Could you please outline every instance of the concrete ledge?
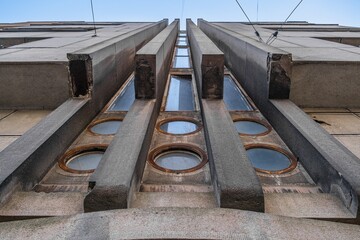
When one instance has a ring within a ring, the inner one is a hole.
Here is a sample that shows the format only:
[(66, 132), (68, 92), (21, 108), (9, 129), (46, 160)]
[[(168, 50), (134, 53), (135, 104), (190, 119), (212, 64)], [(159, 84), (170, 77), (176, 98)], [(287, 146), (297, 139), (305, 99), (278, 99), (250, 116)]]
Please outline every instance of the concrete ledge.
[(212, 173), (213, 183), (218, 203), (221, 207), (232, 208), (255, 211), (264, 211), (264, 198), (260, 182), (250, 162), (247, 157), (246, 151), (239, 137), (232, 120), (222, 100), (202, 100), (203, 110), (203, 119), (207, 130), (206, 137), (210, 161), (210, 168)]
[(141, 176), (144, 166), (147, 154), (148, 146), (150, 142), (156, 119), (155, 100), (136, 100), (123, 121), (120, 129), (107, 149), (98, 167), (95, 172), (91, 177), (91, 186), (95, 186), (91, 192), (86, 197), (84, 201), (84, 208), (85, 212), (122, 208), (127, 208), (132, 194), (132, 187)]
[(16, 141), (10, 145), (0, 153), (0, 157), (1, 161), (0, 166), (0, 205), (4, 204), (11, 194), (16, 190), (30, 190), (35, 184), (39, 182), (56, 160), (65, 150), (82, 130), (84, 126), (89, 122), (85, 116), (89, 115), (89, 107), (88, 100), (68, 100), (44, 119), (38, 124), (32, 128)]
[(198, 84), (198, 92), (202, 98), (211, 99), (222, 99), (223, 95), (224, 62), (224, 55), (210, 39), (189, 19), (187, 19), (187, 33), (191, 49), (193, 66), (195, 74)]
[(270, 100), (269, 108), (266, 112), (267, 117), (279, 134), (291, 149), (298, 157), (314, 181), (319, 184), (324, 192), (337, 195), (354, 216), (359, 215), (358, 209), (360, 192), (360, 160), (333, 137), (330, 135), (316, 123), (305, 113), (289, 100)]
[(227, 209), (200, 209), (178, 208), (153, 208), (151, 209), (131, 209), (101, 212), (80, 214), (69, 217), (58, 217), (0, 223), (0, 233), (2, 239), (41, 239), (45, 238), (68, 239), (360, 239), (360, 228), (355, 225), (312, 220), (283, 217), (267, 214)]
[(179, 20), (175, 20), (147, 44), (136, 53), (135, 89), (136, 99), (154, 99), (156, 98), (160, 100), (162, 96), (162, 90), (165, 86), (167, 74), (169, 70), (173, 51), (176, 41), (179, 28)]

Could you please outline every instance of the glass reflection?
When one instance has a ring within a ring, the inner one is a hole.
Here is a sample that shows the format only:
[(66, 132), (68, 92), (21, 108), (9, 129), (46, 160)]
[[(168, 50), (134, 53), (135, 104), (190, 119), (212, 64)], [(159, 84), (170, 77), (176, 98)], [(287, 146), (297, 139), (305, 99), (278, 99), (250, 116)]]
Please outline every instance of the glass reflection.
[(253, 149), (248, 149), (247, 152), (248, 157), (251, 162), (253, 167), (264, 170), (271, 171), (278, 171), (283, 170), (287, 168), (291, 165), (291, 161), (288, 158), (288, 157), (281, 153), (277, 151), (265, 148), (251, 148)]
[(107, 134), (107, 135), (111, 134), (115, 134), (118, 130), (122, 122), (123, 121), (117, 120), (110, 120), (108, 121), (102, 122), (97, 124), (92, 127), (91, 126), (91, 131), (98, 134)]
[(171, 76), (169, 89), (166, 104), (165, 111), (192, 111), (195, 109), (193, 92), (192, 91), (192, 87), (191, 76)]
[(181, 56), (177, 57), (179, 56), (175, 57), (174, 65), (173, 68), (190, 68), (190, 64), (189, 57), (183, 56)]
[(71, 158), (66, 164), (67, 167), (76, 170), (83, 171), (96, 169), (104, 153), (105, 152), (99, 151), (90, 151), (92, 152), (87, 152), (79, 154)]
[(187, 46), (187, 41), (184, 39), (179, 39), (177, 45), (180, 46)]
[(188, 49), (186, 48), (176, 48), (176, 55), (179, 56), (188, 56), (189, 54), (188, 53)]
[(253, 110), (252, 108), (240, 90), (236, 85), (233, 80), (230, 76), (224, 76), (224, 90), (223, 99), (228, 110), (232, 110), (249, 111)]
[(165, 123), (160, 126), (160, 129), (165, 132), (173, 134), (187, 134), (193, 132), (197, 130), (197, 125), (194, 123), (187, 121), (171, 121)]
[(172, 170), (184, 170), (189, 169), (195, 167), (200, 164), (201, 160), (198, 156), (192, 153), (184, 151), (173, 151), (161, 154), (157, 157), (156, 156), (155, 163), (160, 167)]
[(265, 133), (265, 132), (269, 130), (263, 125), (259, 123), (252, 121), (247, 121), (243, 120), (245, 121), (238, 121), (234, 122), (236, 128), (239, 134), (246, 134), (253, 135)]
[(132, 105), (135, 99), (135, 94), (134, 79), (132, 79), (129, 83), (116, 99), (112, 105), (110, 106), (109, 111), (128, 111)]

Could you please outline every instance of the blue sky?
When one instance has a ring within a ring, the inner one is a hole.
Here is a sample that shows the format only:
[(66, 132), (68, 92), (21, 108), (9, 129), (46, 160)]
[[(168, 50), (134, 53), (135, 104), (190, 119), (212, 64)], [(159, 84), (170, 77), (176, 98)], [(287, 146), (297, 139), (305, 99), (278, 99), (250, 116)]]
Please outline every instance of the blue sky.
[[(93, 0), (96, 21), (157, 21), (167, 17), (171, 21), (175, 18), (182, 18), (182, 29), (185, 18), (191, 18), (195, 22), (197, 18), (201, 18), (211, 21), (247, 21), (234, 0), (141, 0)], [(88, 21), (92, 20), (90, 4), (90, 0), (63, 0), (59, 1), (51, 0), (0, 0), (0, 22), (9, 22), (55, 20), (77, 20)], [(316, 23), (337, 23), (343, 25), (360, 26), (360, 0), (304, 0), (303, 2), (289, 20), (303, 20)], [(283, 21), (300, 0), (238, 0), (243, 6), (252, 21)], [(257, 2), (259, 7), (257, 12)]]

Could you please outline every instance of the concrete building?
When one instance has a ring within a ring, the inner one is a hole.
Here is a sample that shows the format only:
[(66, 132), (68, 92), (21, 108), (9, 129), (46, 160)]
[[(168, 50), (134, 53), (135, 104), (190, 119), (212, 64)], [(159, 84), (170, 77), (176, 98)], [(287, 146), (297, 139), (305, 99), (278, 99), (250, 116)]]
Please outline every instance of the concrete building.
[(209, 22), (199, 18), (197, 24), (188, 19), (186, 30), (180, 30), (178, 19), (170, 23), (165, 19), (158, 22), (104, 22), (96, 24), (96, 36), (90, 22), (31, 22), (0, 25), (0, 233), (2, 239), (295, 239), (360, 239), (359, 219), (360, 173), (360, 29), (335, 25), (323, 25), (301, 22), (248, 24), (236, 22)]

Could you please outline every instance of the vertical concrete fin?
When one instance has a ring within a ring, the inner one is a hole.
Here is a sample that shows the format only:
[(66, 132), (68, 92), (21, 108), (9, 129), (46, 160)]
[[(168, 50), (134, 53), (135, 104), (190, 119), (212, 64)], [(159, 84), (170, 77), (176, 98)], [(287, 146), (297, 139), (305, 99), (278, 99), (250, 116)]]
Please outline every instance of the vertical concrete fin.
[(224, 62), (224, 55), (212, 41), (190, 20), (192, 19), (187, 19), (186, 23), (187, 25), (187, 33), (190, 45), (192, 56), (192, 61), (195, 74), (198, 84), (198, 91), (201, 97), (207, 99), (222, 99), (223, 95)]

